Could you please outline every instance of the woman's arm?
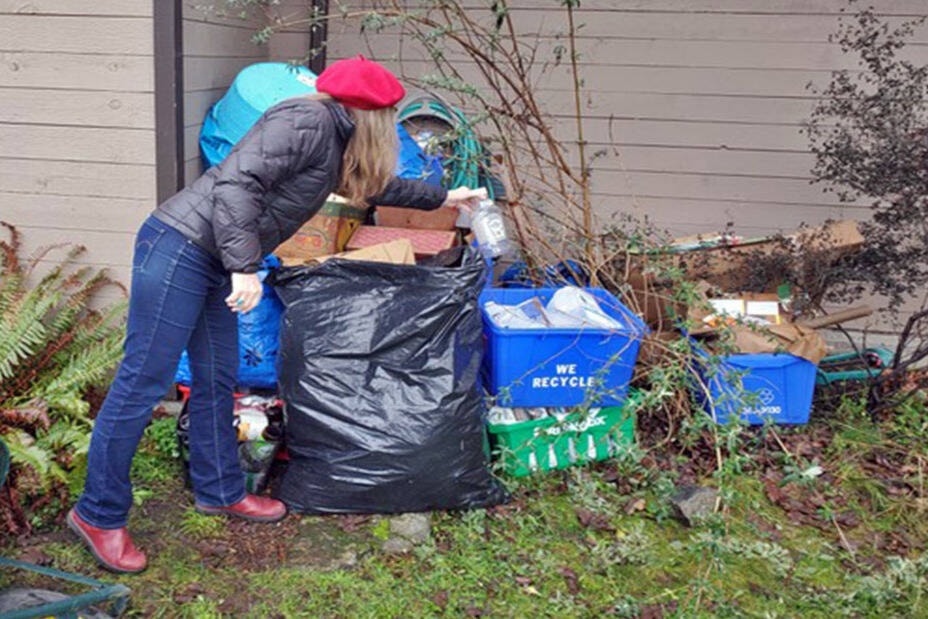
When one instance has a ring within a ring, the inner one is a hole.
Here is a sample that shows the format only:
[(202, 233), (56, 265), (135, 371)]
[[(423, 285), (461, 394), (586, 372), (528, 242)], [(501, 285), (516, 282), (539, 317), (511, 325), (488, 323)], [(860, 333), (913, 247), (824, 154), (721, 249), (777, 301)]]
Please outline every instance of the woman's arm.
[(443, 206), (451, 206), (456, 207), (471, 199), (485, 197), (485, 190), (460, 187), (450, 190), (434, 186), (418, 180), (394, 178), (382, 193), (369, 200), (370, 205), (397, 206), (425, 210), (434, 210)]

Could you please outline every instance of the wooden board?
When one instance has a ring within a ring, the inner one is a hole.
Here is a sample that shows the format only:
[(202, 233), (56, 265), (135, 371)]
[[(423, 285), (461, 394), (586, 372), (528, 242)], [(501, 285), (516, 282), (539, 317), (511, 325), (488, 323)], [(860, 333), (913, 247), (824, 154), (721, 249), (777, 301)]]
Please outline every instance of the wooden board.
[(5, 220), (17, 226), (26, 226), (65, 230), (72, 233), (70, 240), (82, 243), (83, 231), (135, 232), (141, 222), (155, 207), (154, 201), (113, 198), (103, 199), (96, 197), (21, 194), (0, 191), (0, 212)]
[[(590, 11), (633, 12), (663, 14), (667, 13), (682, 14), (696, 13), (707, 14), (794, 15), (813, 14), (838, 16), (848, 5), (845, 0), (648, 0), (583, 0), (579, 13)], [(871, 3), (879, 13), (885, 14), (919, 16), (924, 14), (925, 6), (923, 0), (878, 0)], [(550, 10), (551, 4), (546, 0), (511, 0), (508, 5), (521, 9)], [(482, 6), (473, 2), (473, 9)]]
[[(617, 11), (611, 8), (596, 10), (584, 8), (574, 13), (578, 36), (643, 39), (735, 41), (827, 42), (827, 35), (837, 28), (839, 14), (804, 13), (700, 12), (696, 10), (660, 12), (646, 11)], [(514, 5), (509, 14), (518, 32), (532, 33), (545, 37), (566, 35), (568, 21), (566, 11), (560, 8), (546, 9), (525, 9)], [(495, 23), (495, 13), (485, 5), (468, 9), (468, 16), (475, 21), (488, 25)], [(336, 32), (340, 29), (349, 30), (356, 38), (360, 30), (358, 20), (346, 21), (335, 20), (329, 32)], [(885, 20), (892, 26), (897, 26), (907, 20), (907, 16), (892, 16)], [(917, 32), (913, 40), (919, 43), (928, 43), (928, 32)], [(749, 0), (744, 4), (757, 6), (763, 4), (763, 0)], [(388, 33), (399, 31), (396, 26), (389, 26), (382, 31)], [(707, 0), (703, 0), (692, 7), (711, 5)], [(887, 0), (879, 3), (887, 6)]]
[(24, 123), (107, 127), (154, 128), (153, 96), (149, 93), (106, 91), (81, 91), (73, 90), (63, 94), (60, 90), (21, 88), (0, 88), (0, 123)]
[(0, 153), (26, 159), (49, 159), (117, 163), (153, 164), (155, 159), (154, 130), (25, 125), (0, 123)]
[(187, 187), (194, 182), (203, 172), (202, 165), (202, 160), (198, 155), (187, 159), (184, 166), (185, 172), (185, 181)]
[(56, 54), (73, 53), (96, 53), (126, 55), (153, 55), (152, 18), (146, 17), (53, 16), (17, 15), (4, 15), (0, 22), (0, 42), (3, 49), (24, 52), (52, 52)]
[(153, 10), (152, 3), (135, 0), (101, 0), (85, 1), (63, 0), (0, 0), (0, 15), (9, 14), (32, 15), (64, 15), (111, 16), (133, 16), (148, 17), (152, 16)]
[(234, 57), (185, 57), (184, 61), (185, 83), (185, 93), (206, 90), (224, 90), (230, 85), (241, 69), (256, 62), (261, 62), (265, 60), (264, 56), (238, 56)]
[(41, 195), (65, 195), (104, 198), (124, 198), (150, 200), (155, 200), (155, 165), (94, 163), (82, 161), (70, 161), (0, 158), (0, 187), (3, 191)]
[[(577, 49), (583, 65), (727, 68), (776, 69), (857, 69), (853, 57), (843, 54), (837, 44), (825, 42), (793, 42), (759, 41), (746, 45), (740, 41), (644, 39), (583, 36), (577, 39)], [(408, 37), (404, 39), (395, 34), (380, 34), (372, 33), (364, 37), (364, 44), (372, 58), (392, 58), (400, 54), (408, 60), (429, 60), (429, 54), (421, 44)], [(531, 49), (535, 49), (535, 66), (540, 68), (543, 63), (553, 60), (555, 48), (565, 45), (564, 39), (551, 37), (539, 38), (534, 32), (518, 36), (525, 63), (531, 56)], [(350, 39), (358, 37), (358, 33), (346, 28), (332, 37), (329, 46), (330, 53), (336, 56), (348, 54), (358, 45)], [(472, 58), (456, 45), (450, 42), (443, 47), (443, 56), (456, 63)], [(508, 49), (508, 40), (501, 45)], [(917, 50), (910, 55), (918, 57)]]
[(224, 96), (228, 88), (216, 88), (207, 90), (189, 90), (185, 92), (184, 103), (184, 127), (201, 125), (207, 112), (214, 103)]
[(82, 90), (102, 90), (132, 92), (153, 92), (154, 84), (153, 72), (154, 64), (151, 56), (125, 56), (98, 54), (61, 54), (53, 52), (26, 52), (18, 51), (0, 51), (0, 87), (8, 86), (30, 88)]
[[(105, 233), (81, 232), (78, 239), (73, 231), (21, 225), (16, 227), (22, 235), (23, 245), (21, 256), (31, 256), (37, 249), (54, 245), (76, 243), (84, 245), (87, 250), (73, 262), (78, 266), (89, 266), (99, 269), (105, 269), (110, 276), (128, 287), (131, 281), (132, 256), (135, 233)], [(40, 275), (59, 263), (66, 250), (52, 250), (37, 268), (36, 274)], [(99, 301), (112, 302), (124, 297), (118, 289), (108, 289), (101, 292)], [(6, 238), (5, 232), (0, 232), (0, 238)]]
[(203, 56), (214, 57), (266, 55), (266, 48), (252, 42), (252, 37), (256, 31), (255, 27), (247, 23), (235, 24), (222, 24), (210, 23), (192, 20), (184, 20), (184, 50), (185, 56)]
[(724, 229), (729, 222), (733, 222), (737, 230), (746, 229), (775, 231), (794, 229), (803, 223), (816, 224), (829, 219), (852, 219), (866, 217), (868, 209), (864, 207), (812, 207), (807, 204), (794, 204), (772, 201), (760, 203), (748, 203), (741, 201), (726, 201), (715, 199), (700, 199), (634, 195), (615, 195), (611, 196), (596, 196), (597, 212), (602, 221), (608, 221), (614, 213), (625, 212), (648, 217), (663, 224), (689, 224), (701, 226), (702, 231), (718, 231)]

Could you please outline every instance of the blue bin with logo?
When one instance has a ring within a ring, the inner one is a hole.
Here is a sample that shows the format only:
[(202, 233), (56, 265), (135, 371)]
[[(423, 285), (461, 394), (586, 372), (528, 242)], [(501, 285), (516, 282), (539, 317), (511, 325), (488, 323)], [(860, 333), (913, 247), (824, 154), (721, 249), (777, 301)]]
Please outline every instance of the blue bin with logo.
[(620, 406), (625, 401), (636, 362), (641, 341), (648, 331), (643, 321), (606, 290), (595, 288), (584, 289), (595, 297), (602, 310), (623, 325), (618, 329), (588, 328), (557, 328), (523, 329), (498, 327), (487, 314), (484, 306), (491, 301), (501, 305), (517, 305), (536, 297), (545, 305), (558, 288), (514, 289), (486, 288), (479, 297), (483, 313), (486, 350), (483, 369), (485, 389), (497, 398), (497, 405), (508, 407), (571, 407), (585, 405), (600, 407)]
[(787, 353), (770, 354), (737, 354), (718, 357), (717, 364), (710, 362), (707, 356), (701, 354), (697, 373), (701, 379), (700, 384), (693, 386), (697, 400), (705, 411), (720, 423), (725, 423), (734, 415), (750, 425), (761, 425), (769, 421), (779, 424), (804, 424), (808, 422), (811, 409), (817, 374), (817, 366), (810, 361)]

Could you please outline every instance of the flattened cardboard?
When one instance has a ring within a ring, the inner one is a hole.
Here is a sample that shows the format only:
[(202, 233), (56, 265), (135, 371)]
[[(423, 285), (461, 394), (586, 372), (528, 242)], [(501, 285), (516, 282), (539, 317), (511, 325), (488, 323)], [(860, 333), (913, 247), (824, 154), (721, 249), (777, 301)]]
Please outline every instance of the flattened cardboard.
[(392, 206), (376, 206), (377, 225), (389, 227), (426, 230), (454, 231), (456, 222), (459, 214), (457, 208), (443, 207), (430, 211)]
[[(687, 314), (686, 306), (672, 301), (671, 282), (660, 281), (654, 265), (664, 265), (681, 269), (689, 280), (704, 280), (728, 293), (749, 289), (756, 274), (754, 268), (758, 258), (785, 251), (795, 252), (810, 249), (815, 255), (811, 257), (824, 267), (831, 263), (860, 249), (864, 241), (856, 221), (844, 220), (797, 232), (782, 239), (770, 237), (745, 241), (737, 245), (722, 247), (705, 247), (677, 253), (670, 252), (636, 256), (631, 262), (627, 282), (630, 289), (625, 295), (626, 304), (644, 317), (646, 323), (655, 330), (672, 328), (676, 318)], [(775, 293), (781, 282), (772, 277), (765, 284), (765, 293)], [(703, 238), (718, 236), (707, 233)], [(745, 298), (749, 298), (747, 294), (739, 294)]]
[(740, 352), (749, 354), (758, 353), (786, 352), (808, 360), (816, 364), (827, 354), (827, 349), (824, 339), (817, 331), (803, 327), (794, 323), (789, 323), (755, 328), (739, 325), (732, 327), (736, 347)]
[[(674, 255), (675, 265), (681, 267), (691, 279), (703, 279), (727, 291), (745, 290), (756, 286), (753, 269), (758, 257), (769, 256), (779, 251), (812, 252), (816, 254), (816, 261), (823, 265), (860, 250), (864, 242), (856, 221), (845, 220), (828, 223), (822, 226), (798, 231), (781, 239), (770, 237), (748, 240), (735, 245), (694, 249)], [(774, 292), (781, 283), (771, 278), (764, 292)]]
[(391, 241), (397, 239), (408, 239), (412, 244), (415, 256), (419, 258), (430, 257), (455, 246), (457, 239), (457, 234), (452, 232), (433, 230), (417, 230), (379, 226), (361, 226), (352, 236), (347, 246), (348, 250), (362, 249), (366, 247)]
[[(786, 352), (805, 359), (817, 364), (827, 353), (825, 341), (817, 331), (794, 323), (785, 323), (766, 326), (743, 324), (735, 324), (728, 327), (734, 339), (734, 347), (737, 352), (748, 354)], [(719, 334), (718, 330), (703, 321), (710, 314), (704, 307), (690, 307), (688, 317), (692, 325), (690, 335), (704, 337), (713, 337)], [(699, 287), (703, 295), (711, 287), (703, 282)], [(756, 298), (763, 295), (752, 295)]]
[(311, 263), (321, 263), (329, 259), (334, 258), (349, 260), (411, 265), (416, 264), (412, 243), (406, 239), (398, 239), (390, 242), (371, 246), (361, 249), (328, 256), (323, 256), (313, 259)]

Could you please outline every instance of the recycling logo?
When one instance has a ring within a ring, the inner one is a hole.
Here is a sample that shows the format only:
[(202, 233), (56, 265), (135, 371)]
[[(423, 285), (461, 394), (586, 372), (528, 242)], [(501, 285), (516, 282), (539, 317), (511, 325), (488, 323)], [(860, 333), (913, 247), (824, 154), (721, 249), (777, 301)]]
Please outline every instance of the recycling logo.
[(763, 388), (754, 392), (757, 398), (758, 406), (753, 409), (748, 409), (743, 412), (759, 416), (770, 415), (781, 415), (783, 411), (782, 405), (776, 405), (776, 393), (771, 388)]
[(761, 403), (766, 406), (770, 406), (774, 401), (776, 396), (772, 390), (768, 388), (762, 388), (758, 393), (758, 397)]

